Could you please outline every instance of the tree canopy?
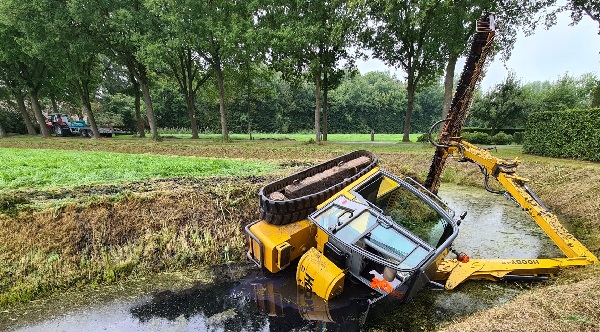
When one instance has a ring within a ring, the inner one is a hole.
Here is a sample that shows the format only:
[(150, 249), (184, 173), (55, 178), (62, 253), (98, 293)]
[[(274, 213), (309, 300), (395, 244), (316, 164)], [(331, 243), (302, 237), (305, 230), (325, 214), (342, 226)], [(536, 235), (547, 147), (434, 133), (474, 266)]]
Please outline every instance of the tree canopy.
[[(536, 26), (539, 12), (556, 2), (552, 0), (530, 2), (469, 0), (353, 1), (259, 0), (255, 1), (193, 0), (106, 0), (93, 2), (81, 0), (0, 1), (0, 115), (3, 130), (50, 135), (44, 115), (53, 112), (75, 113), (84, 116), (96, 135), (101, 126), (123, 126), (143, 137), (148, 128), (154, 139), (159, 139), (159, 128), (174, 127), (188, 128), (195, 139), (205, 132), (219, 132), (226, 141), (230, 132), (314, 132), (316, 141), (327, 138), (327, 133), (358, 132), (403, 133), (406, 141), (410, 132), (423, 132), (438, 119), (451, 87), (450, 63), (463, 53), (473, 32), (475, 19), (487, 8), (496, 11), (503, 26), (498, 48), (508, 55), (517, 28)], [(558, 81), (523, 85), (514, 77), (481, 96), (475, 104), (478, 116), (474, 121), (499, 129), (510, 119), (517, 124), (526, 112), (542, 108), (553, 110), (597, 103), (598, 80), (594, 77), (573, 78), (566, 75)], [(369, 48), (375, 57), (406, 72), (406, 77), (398, 78), (382, 72), (358, 74), (353, 63)], [(598, 8), (594, 2), (573, 0), (560, 8), (572, 11), (574, 21), (585, 15), (597, 20)], [(533, 106), (518, 112), (513, 109), (526, 102)], [(446, 85), (439, 82), (446, 67)], [(10, 119), (22, 123), (16, 127)]]

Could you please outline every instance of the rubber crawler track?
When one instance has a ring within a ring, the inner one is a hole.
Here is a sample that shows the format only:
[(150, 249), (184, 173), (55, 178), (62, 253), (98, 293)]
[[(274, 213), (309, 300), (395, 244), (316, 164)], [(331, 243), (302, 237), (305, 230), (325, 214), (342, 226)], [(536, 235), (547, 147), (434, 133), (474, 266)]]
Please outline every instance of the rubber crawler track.
[[(378, 162), (377, 156), (371, 152), (363, 150), (357, 150), (291, 175), (287, 177), (270, 183), (261, 188), (259, 192), (259, 206), (261, 219), (265, 220), (268, 223), (278, 225), (284, 225), (304, 219), (311, 213), (315, 211), (317, 206), (334, 195), (336, 193), (374, 168)], [(314, 175), (345, 162), (358, 158), (364, 156), (369, 157), (371, 163), (351, 177), (328, 188), (315, 193), (297, 198), (281, 201), (270, 200), (269, 195), (274, 192), (281, 190), (292, 183)]]

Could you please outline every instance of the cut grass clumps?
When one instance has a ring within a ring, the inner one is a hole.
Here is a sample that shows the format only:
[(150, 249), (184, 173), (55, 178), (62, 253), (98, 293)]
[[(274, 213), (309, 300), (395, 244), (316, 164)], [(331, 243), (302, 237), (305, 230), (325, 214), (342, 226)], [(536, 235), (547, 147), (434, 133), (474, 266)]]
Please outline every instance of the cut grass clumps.
[(103, 284), (125, 279), (132, 276), (144, 276), (154, 272), (184, 270), (191, 267), (218, 264), (245, 258), (245, 240), (243, 226), (257, 218), (256, 197), (260, 184), (254, 183), (252, 178), (211, 178), (202, 180), (206, 182), (202, 191), (186, 188), (154, 192), (147, 194), (128, 194), (116, 200), (106, 197), (95, 200), (85, 205), (73, 203), (64, 204), (59, 209), (50, 207), (37, 211), (22, 212), (16, 218), (0, 214), (0, 305), (33, 299), (50, 292), (81, 284)]
[(22, 188), (36, 189), (47, 188), (61, 188), (94, 183), (109, 183), (140, 180), (154, 178), (181, 177), (232, 176), (256, 175), (272, 171), (277, 168), (274, 164), (263, 162), (256, 162), (222, 159), (164, 156), (141, 154), (128, 154), (108, 152), (89, 152), (40, 149), (10, 149), (0, 149), (0, 191)]
[(0, 195), (0, 214), (4, 213), (5, 214), (11, 217), (16, 217), (21, 209), (29, 207), (30, 201), (25, 196), (18, 194), (9, 194), (5, 195)]

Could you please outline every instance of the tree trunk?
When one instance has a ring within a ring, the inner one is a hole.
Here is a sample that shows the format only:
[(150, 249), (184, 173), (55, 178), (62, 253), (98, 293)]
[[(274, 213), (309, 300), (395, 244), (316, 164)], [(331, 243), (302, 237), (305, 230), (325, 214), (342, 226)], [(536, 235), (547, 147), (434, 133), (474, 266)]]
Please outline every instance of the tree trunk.
[(328, 127), (328, 80), (327, 71), (324, 72), (323, 89), (323, 123), (322, 127), (323, 133), (323, 141), (327, 141)]
[(315, 75), (316, 92), (315, 95), (316, 100), (315, 115), (315, 134), (316, 140), (315, 138), (316, 143), (321, 141), (320, 128), (320, 118), (321, 96), (321, 73), (317, 72)]
[(0, 138), (7, 137), (7, 133), (5, 129), (3, 127), (1, 123), (0, 124)]
[(415, 93), (414, 78), (409, 77), (407, 87), (407, 108), (402, 142), (410, 142), (411, 119), (414, 106)]
[(56, 99), (54, 95), (52, 95), (51, 98), (52, 108), (54, 113), (59, 113), (59, 111)]
[(246, 103), (247, 115), (247, 131), (249, 135), (249, 139), (252, 140), (252, 111), (254, 107), (254, 103), (251, 102), (251, 91), (250, 84), (248, 84), (247, 97)]
[(445, 119), (447, 116), (450, 109), (453, 95), (453, 88), (455, 69), (456, 64), (458, 59), (458, 55), (451, 54), (447, 63), (444, 84), (444, 95), (442, 115), (441, 119)]
[(78, 82), (78, 88), (83, 106), (86, 114), (87, 120), (92, 130), (93, 136), (95, 138), (99, 138), (101, 137), (94, 117), (89, 96), (89, 88), (83, 83)]
[(249, 107), (247, 113), (247, 117), (248, 119), (247, 122), (247, 131), (249, 135), (249, 139), (252, 140), (253, 140), (252, 133), (252, 125), (251, 112)]
[(152, 138), (157, 141), (159, 138), (157, 127), (155, 119), (156, 119), (153, 110), (150, 93), (147, 80), (145, 79), (140, 79), (140, 84), (144, 101), (146, 107), (146, 111), (147, 117), (151, 132)]
[(35, 116), (37, 122), (40, 127), (40, 132), (43, 137), (46, 138), (50, 137), (50, 132), (48, 128), (45, 123), (45, 118), (42, 112), (37, 93), (37, 91), (30, 91), (29, 94), (32, 104), (32, 106)]
[(195, 94), (191, 89), (189, 93), (186, 97), (186, 103), (188, 110), (191, 123), (192, 137), (192, 139), (198, 139), (199, 137), (198, 129), (195, 111)]
[(221, 121), (222, 133), (222, 141), (229, 141), (228, 131), (227, 126), (227, 121), (224, 97), (224, 83), (222, 70), (220, 60), (216, 59), (214, 67), (215, 74), (217, 79), (218, 90), (219, 100), (219, 105)]
[(17, 105), (23, 119), (25, 123), (27, 129), (28, 135), (36, 135), (36, 131), (31, 120), (27, 111), (23, 96), (21, 93), (15, 93), (14, 95), (17, 102)]
[(192, 57), (191, 50), (188, 49), (186, 53), (185, 65), (181, 67), (182, 73), (185, 72), (186, 74), (182, 76), (182, 87), (184, 87), (184, 94), (186, 98), (186, 106), (187, 106), (190, 119), (190, 123), (192, 134), (192, 139), (198, 139), (199, 137), (198, 128), (195, 110), (195, 101), (196, 89), (194, 89), (194, 76), (193, 62)]
[(134, 103), (135, 111), (136, 121), (138, 136), (141, 138), (145, 138), (145, 122), (141, 114), (141, 96), (139, 84), (137, 83), (138, 82), (134, 83), (134, 95), (135, 99)]
[(136, 76), (136, 71), (135, 73), (134, 65), (129, 62), (125, 62), (128, 64), (126, 66), (129, 72), (130, 80), (132, 84), (134, 100), (134, 104), (135, 112), (137, 133), (140, 138), (145, 138), (145, 122), (141, 114), (141, 100), (140, 85)]

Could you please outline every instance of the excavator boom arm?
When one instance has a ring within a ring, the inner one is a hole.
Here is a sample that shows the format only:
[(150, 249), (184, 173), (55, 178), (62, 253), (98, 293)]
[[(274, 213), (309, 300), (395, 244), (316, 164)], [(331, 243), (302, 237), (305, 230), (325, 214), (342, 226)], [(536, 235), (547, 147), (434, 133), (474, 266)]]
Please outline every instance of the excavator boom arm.
[(550, 274), (563, 267), (584, 265), (598, 263), (598, 259), (581, 243), (561, 225), (558, 219), (537, 197), (526, 185), (526, 180), (516, 175), (516, 169), (519, 163), (518, 159), (507, 161), (492, 156), (488, 151), (461, 140), (461, 132), (467, 118), (473, 98), (473, 94), (483, 74), (484, 64), (495, 34), (495, 16), (487, 12), (477, 22), (476, 32), (447, 117), (432, 126), (432, 130), (439, 124), (443, 124), (437, 142), (431, 141), (436, 148), (427, 178), (424, 185), (430, 192), (437, 193), (447, 158), (451, 156), (455, 159), (477, 163), (485, 176), (486, 189), (490, 190), (487, 181), (491, 175), (505, 188), (507, 194), (539, 225), (568, 258), (546, 259), (507, 259), (503, 260), (483, 259), (472, 260), (468, 262), (460, 262), (456, 259), (444, 261), (437, 269), (436, 280), (446, 280), (446, 288), (451, 289), (463, 281), (469, 279), (487, 279), (496, 280), (510, 275), (525, 276), (535, 276), (541, 274)]
[(516, 168), (519, 163), (518, 159), (508, 161), (492, 156), (490, 152), (460, 139), (454, 139), (449, 147), (445, 150), (445, 154), (461, 161), (468, 161), (478, 164), (486, 176), (493, 176), (506, 189), (506, 193), (538, 224), (567, 257), (565, 258), (541, 259), (474, 259), (464, 263), (454, 259), (444, 261), (439, 265), (435, 278), (437, 280), (446, 280), (445, 289), (452, 289), (465, 280), (476, 279), (498, 280), (509, 276), (517, 278), (535, 277), (552, 274), (562, 268), (599, 263), (598, 258), (561, 225), (556, 215), (543, 205), (537, 196), (526, 185), (527, 180), (516, 175)]

